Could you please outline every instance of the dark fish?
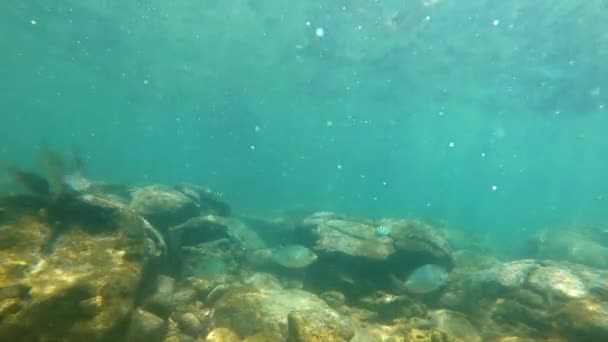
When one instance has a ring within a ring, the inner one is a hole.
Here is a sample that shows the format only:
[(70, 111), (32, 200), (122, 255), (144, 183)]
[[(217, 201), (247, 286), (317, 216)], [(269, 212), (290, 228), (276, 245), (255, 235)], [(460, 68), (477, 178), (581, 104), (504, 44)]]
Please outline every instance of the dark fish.
[(15, 167), (8, 167), (7, 169), (9, 173), (15, 181), (21, 185), (27, 190), (32, 193), (38, 195), (48, 195), (50, 192), (50, 186), (48, 181), (43, 177), (37, 174), (30, 172), (21, 170)]

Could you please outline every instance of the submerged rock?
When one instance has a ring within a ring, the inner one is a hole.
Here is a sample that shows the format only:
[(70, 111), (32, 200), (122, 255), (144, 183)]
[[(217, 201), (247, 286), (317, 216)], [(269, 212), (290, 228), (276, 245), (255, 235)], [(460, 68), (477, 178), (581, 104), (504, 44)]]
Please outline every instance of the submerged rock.
[[(320, 212), (307, 217), (299, 224), (298, 229), (300, 235), (314, 245), (314, 250), (323, 253), (338, 253), (358, 258), (381, 261), (404, 254), (417, 254), (422, 259), (433, 259), (440, 263), (452, 264), (452, 258), (447, 243), (438, 230), (420, 221), (408, 219), (385, 219), (377, 221), (371, 221), (351, 219), (329, 212)], [(378, 234), (379, 227), (383, 234)]]
[(140, 283), (144, 276), (144, 271), (154, 257), (141, 217), (131, 212), (118, 210), (112, 211), (83, 202), (76, 198), (56, 197), (47, 202), (24, 207), (22, 200), (0, 224), (0, 290), (0, 335), (4, 340), (19, 341), (37, 340), (41, 335), (50, 340), (80, 341), (85, 340), (113, 340), (125, 335), (124, 327), (128, 324)]
[(241, 340), (238, 335), (231, 330), (227, 328), (215, 328), (208, 334), (204, 341), (207, 342), (240, 342)]
[(435, 310), (428, 313), (427, 322), (435, 329), (442, 331), (451, 336), (467, 342), (481, 342), (482, 340), (481, 336), (477, 328), (473, 326), (469, 320), (464, 314), (444, 309)]
[(375, 221), (350, 218), (327, 212), (318, 212), (302, 220), (298, 225), (296, 230), (301, 241), (305, 246), (310, 246), (319, 257), (319, 261), (312, 265), (307, 278), (308, 286), (323, 291), (337, 288), (350, 289), (354, 293), (365, 296), (378, 290), (395, 290), (391, 275), (398, 279), (404, 279), (416, 268), (430, 263), (439, 265), (447, 270), (453, 267), (452, 254), (440, 232), (433, 227), (417, 220), (407, 219), (386, 219)]
[(525, 253), (530, 257), (540, 259), (548, 259), (560, 261), (569, 261), (599, 268), (608, 268), (608, 245), (603, 237), (603, 230), (598, 228), (594, 230), (581, 227), (567, 227), (544, 231), (540, 232), (528, 241)]
[(412, 329), (406, 334), (404, 338), (404, 342), (469, 342), (467, 341), (461, 340), (450, 336), (444, 332), (437, 330), (432, 330)]
[(327, 310), (297, 310), (288, 313), (288, 336), (287, 341), (292, 342), (331, 341), (350, 341), (354, 335), (354, 331), (349, 322), (341, 318), (337, 313)]
[[(296, 336), (306, 336), (315, 323), (324, 336), (352, 336), (348, 321), (328, 306), (323, 300), (308, 292), (297, 289), (283, 289), (275, 285), (271, 287), (251, 287), (247, 286), (231, 289), (215, 302), (214, 307), (213, 319), (215, 327), (223, 327), (230, 328), (242, 337), (254, 335), (260, 333), (272, 333), (286, 338), (292, 333), (288, 333), (288, 317), (293, 311), (292, 319)], [(315, 318), (323, 318), (316, 322)]]
[(197, 316), (192, 313), (188, 312), (179, 316), (178, 320), (179, 326), (182, 331), (188, 335), (193, 336), (197, 336), (202, 330), (202, 326), (200, 321)]
[(156, 278), (156, 285), (153, 293), (143, 301), (142, 306), (149, 311), (152, 312), (161, 317), (166, 318), (170, 315), (173, 309), (173, 294), (175, 283), (175, 279), (165, 275), (158, 275)]
[(222, 201), (223, 193), (219, 192), (214, 192), (210, 189), (205, 187), (193, 184), (182, 183), (174, 187), (174, 188), (190, 198), (198, 204), (201, 209), (201, 213), (222, 216), (229, 216), (231, 212), (230, 206), (226, 202)]
[(149, 312), (137, 308), (132, 314), (129, 330), (127, 337), (127, 341), (132, 342), (157, 342), (162, 341), (166, 331), (167, 326), (165, 321), (161, 318)]
[(200, 212), (200, 205), (191, 198), (171, 187), (160, 185), (153, 185), (134, 189), (131, 191), (131, 200), (130, 207), (138, 213), (144, 216), (155, 226), (164, 230), (170, 226), (184, 222), (190, 218), (197, 216)]
[(595, 269), (587, 266), (565, 262), (529, 260), (519, 260), (493, 266), (487, 269), (474, 272), (467, 277), (450, 285), (444, 296), (451, 296), (450, 305), (478, 319), (485, 317), (478, 323), (484, 326), (494, 326), (486, 330), (503, 331), (503, 336), (508, 336), (512, 326), (516, 326), (521, 336), (540, 336), (544, 338), (568, 338), (579, 341), (608, 341), (608, 271)]

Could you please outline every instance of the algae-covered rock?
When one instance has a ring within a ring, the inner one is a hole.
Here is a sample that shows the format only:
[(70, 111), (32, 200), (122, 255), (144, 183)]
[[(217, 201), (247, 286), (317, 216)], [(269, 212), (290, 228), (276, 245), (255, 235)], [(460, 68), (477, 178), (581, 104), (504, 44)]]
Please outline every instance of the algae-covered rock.
[(144, 271), (155, 253), (155, 242), (149, 239), (142, 218), (129, 211), (115, 210), (113, 206), (104, 207), (95, 205), (80, 198), (67, 196), (51, 196), (43, 201), (38, 198), (2, 199), (3, 207), (11, 211), (11, 215), (0, 221), (0, 310), (0, 336), (4, 339), (13, 341), (52, 340), (72, 341), (117, 339), (125, 333), (139, 285), (144, 276)]
[(138, 213), (144, 216), (154, 225), (162, 230), (170, 226), (184, 222), (190, 218), (197, 216), (200, 212), (200, 205), (194, 200), (183, 193), (171, 187), (162, 185), (153, 185), (145, 187), (132, 189), (130, 207)]
[(211, 242), (222, 239), (232, 239), (228, 225), (219, 217), (211, 215), (193, 217), (177, 225), (167, 228), (168, 243), (172, 254), (179, 254), (182, 247), (186, 247), (195, 246), (199, 244)]
[(539, 259), (548, 259), (560, 261), (569, 261), (599, 268), (608, 268), (608, 243), (606, 240), (604, 230), (599, 228), (595, 229), (580, 227), (563, 227), (539, 232), (527, 242), (526, 251), (527, 256)]
[(159, 317), (149, 312), (137, 308), (132, 314), (129, 330), (127, 336), (127, 341), (132, 342), (154, 342), (161, 341), (165, 334), (167, 327), (166, 321)]
[(488, 269), (478, 271), (454, 284), (447, 292), (454, 296), (453, 306), (473, 317), (486, 317), (478, 324), (485, 325), (493, 325), (506, 336), (515, 329), (522, 336), (540, 336), (544, 338), (558, 338), (567, 337), (582, 341), (608, 340), (608, 271), (596, 269), (584, 265), (554, 261), (519, 260), (493, 266)]
[(190, 312), (185, 312), (187, 313), (182, 314), (178, 317), (178, 321), (180, 329), (186, 334), (192, 336), (197, 336), (202, 330), (202, 326), (200, 321), (196, 315)]
[(328, 326), (327, 336), (334, 334), (338, 336), (348, 335), (347, 324), (341, 316), (332, 309), (322, 300), (311, 293), (298, 289), (283, 289), (277, 286), (267, 288), (263, 287), (244, 286), (231, 289), (215, 302), (213, 318), (215, 326), (230, 328), (242, 337), (249, 336), (264, 332), (277, 334), (286, 338), (288, 334), (288, 317), (291, 312), (298, 311), (293, 318), (298, 330), (305, 334), (308, 328), (304, 321), (314, 319), (314, 317), (323, 318), (318, 323), (320, 327), (329, 322), (335, 327), (341, 327), (331, 333)]
[(216, 328), (209, 332), (209, 333), (203, 342), (240, 342), (241, 340), (237, 334), (231, 330), (227, 328)]
[(297, 234), (304, 245), (310, 246), (320, 259), (310, 266), (306, 286), (322, 291), (338, 288), (350, 289), (354, 296), (366, 295), (378, 290), (393, 290), (398, 291), (404, 287), (399, 285), (417, 268), (427, 264), (435, 264), (449, 271), (453, 266), (452, 254), (445, 240), (437, 229), (418, 220), (402, 219), (365, 220), (345, 217), (329, 212), (318, 212), (303, 219), (297, 226)]
[(338, 342), (345, 341), (350, 341), (354, 335), (354, 331), (350, 323), (345, 319), (341, 317), (335, 312), (328, 310), (318, 311), (319, 310), (299, 310), (293, 311), (288, 314), (288, 342), (306, 342), (325, 341), (329, 342), (334, 341)]
[(223, 216), (229, 216), (231, 211), (230, 206), (222, 200), (223, 193), (219, 192), (213, 192), (209, 188), (193, 184), (182, 183), (174, 187), (174, 188), (183, 194), (187, 196), (197, 203), (203, 214), (207, 214)]
[(452, 337), (448, 336), (446, 333), (439, 330), (430, 330), (412, 329), (406, 334), (404, 338), (404, 342), (466, 342), (466, 341)]
[(432, 259), (440, 263), (452, 264), (451, 253), (447, 243), (439, 231), (421, 221), (409, 219), (386, 219), (374, 221), (354, 219), (340, 216), (330, 212), (320, 212), (307, 217), (298, 225), (299, 234), (312, 243), (316, 251), (328, 253), (337, 253), (357, 258), (363, 258), (371, 260), (386, 260), (392, 257), (397, 257), (402, 253), (419, 255), (423, 259)]
[(143, 300), (142, 306), (147, 310), (161, 317), (165, 318), (169, 316), (173, 309), (173, 294), (175, 283), (175, 279), (165, 275), (158, 275), (156, 278), (154, 290), (150, 296)]
[(467, 317), (461, 313), (443, 309), (428, 311), (427, 318), (427, 324), (440, 331), (444, 332), (450, 336), (468, 342), (481, 342), (482, 340), (480, 333), (476, 327), (474, 327)]

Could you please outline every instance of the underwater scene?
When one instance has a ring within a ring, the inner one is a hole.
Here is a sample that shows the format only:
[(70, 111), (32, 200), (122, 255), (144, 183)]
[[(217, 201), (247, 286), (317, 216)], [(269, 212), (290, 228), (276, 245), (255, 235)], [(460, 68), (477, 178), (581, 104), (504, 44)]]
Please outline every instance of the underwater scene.
[(608, 2), (601, 0), (410, 0), (133, 0), (2, 0), (0, 12), (0, 342), (117, 342), (579, 342), (608, 341), (608, 49)]

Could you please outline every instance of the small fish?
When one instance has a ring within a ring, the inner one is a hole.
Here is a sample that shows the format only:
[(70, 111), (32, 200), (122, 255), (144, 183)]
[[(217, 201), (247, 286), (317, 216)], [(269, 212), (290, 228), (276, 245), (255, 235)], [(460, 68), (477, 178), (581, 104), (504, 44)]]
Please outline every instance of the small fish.
[(382, 225), (380, 225), (375, 228), (375, 232), (378, 236), (382, 236), (381, 237), (390, 235), (392, 231), (389, 227)]
[(434, 292), (443, 286), (447, 280), (448, 274), (447, 270), (443, 267), (435, 264), (428, 264), (419, 267), (409, 274), (405, 282), (401, 282), (397, 278), (393, 276), (393, 281), (397, 283), (399, 287), (407, 292), (415, 294), (424, 294)]
[(34, 194), (44, 196), (50, 194), (50, 186), (48, 181), (43, 177), (35, 173), (22, 170), (15, 167), (7, 167), (8, 172), (14, 180), (22, 186), (28, 191)]
[(318, 257), (313, 251), (308, 248), (304, 246), (298, 245), (291, 245), (271, 250), (270, 261), (285, 267), (290, 268), (302, 268), (307, 267), (316, 261)]

